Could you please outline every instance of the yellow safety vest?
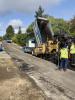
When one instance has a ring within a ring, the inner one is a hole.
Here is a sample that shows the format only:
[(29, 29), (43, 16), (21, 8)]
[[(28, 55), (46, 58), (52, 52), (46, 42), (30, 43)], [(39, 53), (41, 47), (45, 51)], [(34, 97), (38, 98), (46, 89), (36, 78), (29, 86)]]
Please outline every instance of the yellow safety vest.
[(70, 54), (75, 54), (75, 45), (73, 43), (70, 49)]
[(68, 59), (68, 49), (66, 48), (62, 48), (60, 51), (60, 58), (63, 58)]

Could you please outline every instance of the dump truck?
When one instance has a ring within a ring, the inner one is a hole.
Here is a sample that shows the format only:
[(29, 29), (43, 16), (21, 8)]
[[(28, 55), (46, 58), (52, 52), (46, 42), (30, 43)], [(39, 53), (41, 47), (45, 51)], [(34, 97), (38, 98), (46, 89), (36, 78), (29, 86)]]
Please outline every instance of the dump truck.
[(33, 55), (38, 56), (40, 55), (45, 56), (52, 54), (58, 51), (58, 42), (54, 39), (54, 35), (53, 31), (51, 27), (51, 24), (48, 19), (42, 17), (38, 17), (35, 21), (34, 26), (33, 28), (36, 40), (36, 46), (32, 52)]

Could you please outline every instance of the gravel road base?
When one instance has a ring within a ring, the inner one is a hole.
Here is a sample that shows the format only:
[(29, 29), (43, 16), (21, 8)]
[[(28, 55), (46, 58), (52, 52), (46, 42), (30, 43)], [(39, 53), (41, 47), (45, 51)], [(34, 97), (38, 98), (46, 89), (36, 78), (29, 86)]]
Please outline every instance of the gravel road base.
[(43, 93), (30, 78), (24, 73), (20, 73), (18, 69), (14, 63), (12, 61), (9, 55), (8, 55), (4, 52), (0, 52), (0, 100), (46, 100), (46, 99)]

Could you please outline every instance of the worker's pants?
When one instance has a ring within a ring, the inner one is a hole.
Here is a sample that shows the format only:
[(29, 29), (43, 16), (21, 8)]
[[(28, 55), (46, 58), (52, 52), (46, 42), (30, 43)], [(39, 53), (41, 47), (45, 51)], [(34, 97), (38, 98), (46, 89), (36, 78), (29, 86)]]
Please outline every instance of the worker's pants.
[(60, 69), (62, 69), (66, 70), (68, 66), (68, 59), (66, 59), (62, 58), (60, 64)]

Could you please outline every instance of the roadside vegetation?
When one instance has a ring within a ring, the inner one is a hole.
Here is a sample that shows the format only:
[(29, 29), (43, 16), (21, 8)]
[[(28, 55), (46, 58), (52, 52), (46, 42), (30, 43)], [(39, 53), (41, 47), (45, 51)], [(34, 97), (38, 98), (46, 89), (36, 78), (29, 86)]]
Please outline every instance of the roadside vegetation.
[[(55, 17), (45, 14), (44, 15), (44, 11), (41, 6), (40, 6), (38, 10), (36, 11), (35, 12), (35, 18), (40, 17), (44, 17), (48, 19), (51, 24), (54, 34), (57, 35), (62, 33), (66, 33), (72, 36), (75, 36), (75, 17), (74, 17), (70, 20), (69, 21), (65, 21), (64, 19), (55, 18)], [(21, 28), (20, 26), (19, 29), (19, 30), (17, 34), (15, 34), (14, 29), (11, 25), (8, 26), (6, 30), (6, 33), (3, 37), (3, 39), (12, 39), (13, 41), (14, 42), (22, 46), (26, 45), (26, 40), (30, 38), (33, 38), (34, 37), (34, 33), (33, 28), (34, 22), (32, 22), (28, 27), (26, 31), (26, 33), (22, 33)]]

